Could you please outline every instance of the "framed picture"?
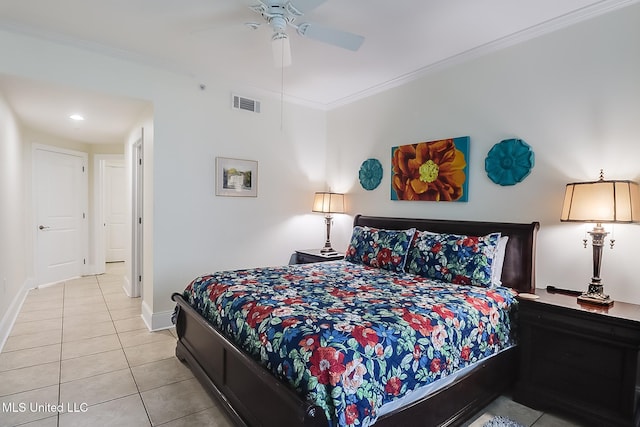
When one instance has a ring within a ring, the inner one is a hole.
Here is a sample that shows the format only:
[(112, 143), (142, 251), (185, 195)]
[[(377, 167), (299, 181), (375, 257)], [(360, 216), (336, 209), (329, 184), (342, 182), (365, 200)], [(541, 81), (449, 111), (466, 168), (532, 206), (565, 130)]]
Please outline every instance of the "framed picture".
[(455, 202), (468, 202), (469, 185), (468, 180), (469, 137), (459, 137), (447, 139), (392, 147), (391, 152), (392, 167), (391, 176), (391, 200)]
[(257, 171), (258, 161), (236, 159), (219, 157), (216, 157), (216, 196), (223, 196), (246, 197), (257, 197)]

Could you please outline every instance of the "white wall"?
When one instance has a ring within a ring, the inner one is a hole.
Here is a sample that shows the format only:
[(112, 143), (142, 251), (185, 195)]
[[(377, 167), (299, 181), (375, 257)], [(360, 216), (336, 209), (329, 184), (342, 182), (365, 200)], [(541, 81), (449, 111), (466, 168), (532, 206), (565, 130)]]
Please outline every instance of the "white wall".
[[(111, 94), (148, 100), (153, 106), (153, 139), (145, 147), (145, 286), (152, 286), (151, 291), (144, 294), (144, 304), (155, 328), (164, 326), (162, 319), (167, 319), (174, 305), (170, 298), (171, 292), (180, 291), (194, 277), (205, 272), (222, 269), (287, 263), (294, 249), (320, 246), (323, 242), (323, 218), (310, 212), (313, 191), (325, 189), (326, 141), (326, 112), (285, 104), (282, 118), (279, 97), (262, 98), (262, 114), (231, 110), (230, 103), (232, 90), (248, 97), (256, 95), (242, 88), (231, 87), (213, 76), (210, 81), (196, 81), (190, 76), (181, 75), (87, 51), (9, 32), (0, 32), (0, 72)], [(257, 198), (232, 198), (216, 197), (214, 191), (215, 156), (255, 160), (259, 161)], [(208, 89), (201, 91), (199, 83), (204, 83)]]
[(26, 292), (27, 281), (26, 236), (27, 232), (23, 207), (25, 203), (25, 186), (23, 162), (24, 153), (20, 127), (12, 111), (0, 93), (0, 349), (1, 349)]
[[(335, 177), (333, 184), (350, 194), (350, 212), (394, 216), (470, 219), (520, 222), (541, 221), (538, 243), (537, 287), (549, 285), (584, 290), (591, 276), (591, 249), (582, 248), (583, 226), (560, 222), (559, 218), (565, 184), (570, 182), (596, 180), (601, 167), (609, 179), (640, 179), (640, 78), (640, 5), (631, 6), (469, 62), (439, 71), (406, 85), (332, 111), (328, 115), (329, 167), (328, 176)], [(467, 135), (471, 137), (469, 203), (402, 202), (390, 200), (390, 147), (399, 145)], [(615, 229), (616, 246), (614, 250), (605, 249), (601, 274), (606, 290), (616, 299), (640, 304), (640, 289), (633, 266), (638, 260), (636, 245), (640, 238), (640, 225), (617, 225)], [(492, 145), (506, 138), (521, 138), (531, 145), (536, 154), (534, 170), (523, 182), (512, 187), (502, 187), (491, 182), (484, 171), (484, 159)], [(362, 189), (357, 180), (360, 163), (371, 156), (380, 159), (384, 167), (383, 183), (370, 193)], [(334, 239), (339, 246), (345, 245), (349, 233), (343, 232)]]
[[(319, 246), (324, 242), (322, 216), (309, 213), (313, 191), (330, 188), (349, 193), (348, 207), (351, 213), (444, 218), (448, 217), (512, 221), (542, 221), (538, 254), (538, 286), (549, 284), (582, 289), (590, 276), (590, 252), (581, 248), (583, 232), (579, 226), (558, 223), (563, 187), (569, 181), (594, 179), (602, 167), (610, 178), (640, 178), (636, 162), (640, 145), (635, 144), (640, 128), (639, 88), (640, 60), (636, 41), (640, 39), (640, 6), (636, 5), (508, 49), (431, 75), (417, 81), (327, 113), (285, 103), (282, 118), (279, 98), (263, 97), (261, 115), (230, 109), (231, 91), (254, 97), (250, 90), (231, 86), (213, 76), (204, 81), (99, 54), (9, 32), (0, 32), (0, 72), (113, 94), (148, 100), (153, 106), (153, 137), (145, 149), (145, 288), (144, 303), (153, 328), (162, 327), (172, 309), (171, 293), (182, 289), (194, 276), (214, 270), (286, 263), (293, 249)], [(470, 201), (461, 205), (389, 201), (389, 166), (390, 146), (462, 135), (471, 135)], [(536, 167), (526, 181), (511, 188), (491, 184), (483, 170), (484, 156), (495, 142), (517, 136), (531, 144), (536, 153)], [(632, 245), (640, 232), (637, 226), (616, 227), (616, 249), (605, 253), (602, 272), (607, 290), (617, 299), (640, 302), (640, 288), (634, 286)], [(258, 160), (258, 198), (227, 198), (214, 196), (215, 156)], [(367, 157), (378, 157), (385, 166), (384, 185), (372, 192), (362, 191), (357, 182), (358, 167)], [(337, 249), (345, 249), (352, 218), (337, 215), (332, 241)], [(0, 220), (0, 227), (7, 227), (7, 220)]]
[[(276, 100), (262, 99), (261, 114), (230, 110), (230, 92), (228, 88), (213, 88), (209, 83), (203, 93), (194, 85), (170, 94), (170, 102), (154, 103), (153, 192), (154, 212), (153, 221), (154, 303), (153, 312), (171, 310), (174, 306), (168, 299), (169, 291), (175, 291), (199, 274), (224, 269), (286, 264), (294, 249), (318, 246), (322, 243), (322, 217), (310, 214), (313, 191), (324, 188), (326, 125), (324, 112), (288, 105), (284, 107), (283, 128), (280, 128), (280, 104)], [(258, 198), (215, 197), (215, 160), (217, 156), (254, 160), (258, 161)]]

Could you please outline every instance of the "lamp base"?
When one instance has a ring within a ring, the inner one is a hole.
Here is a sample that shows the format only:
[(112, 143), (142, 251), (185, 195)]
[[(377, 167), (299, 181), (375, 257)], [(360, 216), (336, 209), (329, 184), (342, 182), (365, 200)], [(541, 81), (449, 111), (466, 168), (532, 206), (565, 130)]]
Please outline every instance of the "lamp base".
[(578, 302), (596, 305), (605, 306), (612, 306), (614, 303), (614, 301), (610, 299), (607, 295), (601, 296), (597, 294), (589, 294), (585, 293), (577, 298)]
[(324, 246), (320, 251), (321, 254), (326, 255), (330, 255), (337, 254), (337, 251), (335, 250), (330, 246)]
[(603, 293), (603, 285), (599, 283), (591, 283), (589, 286), (588, 291), (577, 297), (578, 302), (603, 306), (609, 306), (613, 305), (614, 301), (607, 295)]
[(321, 254), (325, 255), (332, 254), (336, 252), (332, 247), (330, 240), (330, 233), (332, 220), (332, 216), (328, 213), (325, 217), (326, 233), (326, 238), (324, 246), (320, 251)]

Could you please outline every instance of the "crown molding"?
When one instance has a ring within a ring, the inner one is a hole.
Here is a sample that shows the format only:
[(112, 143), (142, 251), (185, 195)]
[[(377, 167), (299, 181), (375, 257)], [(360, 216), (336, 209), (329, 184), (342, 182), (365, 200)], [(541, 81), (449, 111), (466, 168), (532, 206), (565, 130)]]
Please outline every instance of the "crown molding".
[(345, 97), (331, 102), (324, 105), (324, 109), (328, 111), (412, 82), (428, 75), (472, 60), (539, 37), (607, 13), (639, 2), (640, 0), (603, 0), (603, 1), (546, 21), (452, 56), (430, 64), (424, 67)]

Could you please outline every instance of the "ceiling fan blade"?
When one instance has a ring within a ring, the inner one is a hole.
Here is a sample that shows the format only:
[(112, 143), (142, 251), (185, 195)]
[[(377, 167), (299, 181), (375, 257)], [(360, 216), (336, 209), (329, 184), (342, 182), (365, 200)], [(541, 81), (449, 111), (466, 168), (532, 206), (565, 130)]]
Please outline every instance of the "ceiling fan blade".
[(305, 37), (353, 51), (357, 51), (364, 41), (364, 37), (356, 34), (334, 29), (313, 23), (303, 23), (296, 27), (299, 34)]
[(289, 39), (286, 33), (274, 33), (272, 37), (272, 49), (274, 64), (277, 68), (281, 68), (286, 67), (291, 65), (291, 51), (290, 46)]
[[(297, 15), (301, 15), (311, 11), (327, 1), (328, 0), (295, 0), (289, 2), (287, 8), (292, 12)], [(293, 12), (297, 11), (298, 13)], [(292, 6), (293, 10), (291, 8)]]

